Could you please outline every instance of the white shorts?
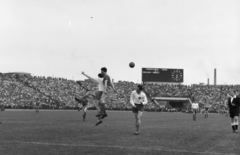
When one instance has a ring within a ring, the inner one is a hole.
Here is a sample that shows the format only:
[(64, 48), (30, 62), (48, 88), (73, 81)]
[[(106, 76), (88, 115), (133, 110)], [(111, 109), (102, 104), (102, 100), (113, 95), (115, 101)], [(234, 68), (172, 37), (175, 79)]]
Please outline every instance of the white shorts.
[(87, 104), (86, 106), (83, 106), (82, 109), (85, 113), (86, 112), (88, 108)]

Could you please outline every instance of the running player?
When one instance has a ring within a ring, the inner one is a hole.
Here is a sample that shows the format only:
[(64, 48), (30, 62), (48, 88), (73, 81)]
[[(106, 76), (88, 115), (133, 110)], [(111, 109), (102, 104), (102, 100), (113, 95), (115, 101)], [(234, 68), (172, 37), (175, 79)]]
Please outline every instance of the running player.
[(197, 111), (199, 110), (199, 106), (197, 102), (195, 102), (195, 98), (193, 98), (192, 108), (193, 114), (193, 120), (197, 121), (196, 120)]
[(36, 98), (35, 109), (36, 109), (35, 112), (38, 113), (39, 113), (40, 101), (38, 97)]
[(146, 105), (148, 101), (147, 100), (146, 94), (143, 91), (143, 87), (142, 85), (138, 85), (136, 89), (137, 90), (132, 91), (130, 98), (130, 102), (133, 108), (132, 107), (133, 114), (134, 112), (135, 119), (136, 123), (135, 121), (136, 130), (135, 135), (139, 135), (140, 133), (139, 128), (140, 130), (141, 120), (142, 119), (140, 119), (143, 113), (144, 105)]
[(239, 120), (238, 122), (239, 113), (240, 99), (237, 95), (237, 92), (235, 91), (231, 91), (229, 96), (229, 93), (228, 96), (229, 97), (228, 100), (229, 113), (231, 120), (231, 124), (233, 132), (236, 133), (238, 132), (238, 128)]
[(88, 102), (87, 97), (89, 96), (85, 96), (80, 99), (76, 97), (75, 98), (75, 99), (77, 102), (82, 104), (83, 117), (83, 121), (85, 121), (86, 117), (86, 114), (88, 106)]

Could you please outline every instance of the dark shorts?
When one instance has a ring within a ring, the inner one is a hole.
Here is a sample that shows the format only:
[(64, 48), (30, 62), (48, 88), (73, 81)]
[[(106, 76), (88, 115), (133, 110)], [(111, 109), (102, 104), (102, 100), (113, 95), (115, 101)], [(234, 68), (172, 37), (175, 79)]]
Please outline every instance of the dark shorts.
[(138, 113), (139, 111), (143, 112), (144, 108), (144, 105), (142, 104), (135, 104), (135, 106), (137, 106), (132, 108), (133, 113)]
[(208, 111), (210, 109), (207, 107), (205, 107), (205, 111)]
[(100, 100), (103, 93), (102, 91), (97, 91), (96, 94), (95, 98), (96, 100)]
[(194, 111), (192, 112), (196, 114), (198, 110), (196, 109), (191, 110)]
[(83, 103), (82, 106), (84, 107), (88, 105), (87, 103)]
[(239, 116), (239, 109), (234, 110), (230, 111), (229, 110), (229, 114), (231, 118), (234, 118), (235, 116)]

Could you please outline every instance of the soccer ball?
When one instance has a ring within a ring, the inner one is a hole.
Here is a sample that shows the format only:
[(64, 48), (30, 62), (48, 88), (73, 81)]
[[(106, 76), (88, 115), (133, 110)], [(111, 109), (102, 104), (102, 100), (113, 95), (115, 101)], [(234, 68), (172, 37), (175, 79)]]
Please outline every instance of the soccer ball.
[(134, 62), (130, 62), (129, 64), (130, 68), (134, 68), (135, 66)]

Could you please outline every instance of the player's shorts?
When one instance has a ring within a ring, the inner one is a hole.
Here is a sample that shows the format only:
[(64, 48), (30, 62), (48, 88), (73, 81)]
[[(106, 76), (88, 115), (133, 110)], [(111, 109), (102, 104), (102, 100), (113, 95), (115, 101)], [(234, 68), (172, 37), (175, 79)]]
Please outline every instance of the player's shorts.
[(143, 112), (144, 108), (144, 105), (142, 104), (136, 104), (134, 105), (137, 106), (132, 108), (133, 113), (137, 113), (140, 112), (138, 111)]
[(100, 100), (103, 93), (103, 91), (96, 91), (95, 95), (95, 99), (98, 100)]
[(208, 111), (210, 109), (207, 107), (205, 107), (205, 111)]
[(108, 87), (107, 89), (107, 93), (102, 93), (100, 101), (102, 102), (100, 103), (106, 103), (106, 100), (110, 98), (109, 97), (113, 94), (113, 90), (112, 87)]
[(85, 113), (87, 110), (88, 106), (86, 105), (82, 107), (82, 109)]
[(197, 113), (197, 109), (193, 109), (193, 113)]
[(83, 106), (87, 106), (88, 104), (88, 100), (85, 99), (81, 100), (82, 107)]
[(239, 116), (239, 109), (238, 108), (235, 110), (229, 111), (229, 114), (231, 118), (234, 118), (235, 116)]

